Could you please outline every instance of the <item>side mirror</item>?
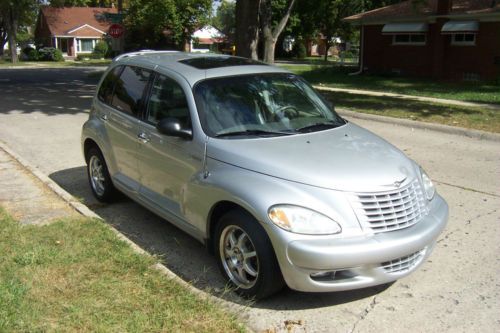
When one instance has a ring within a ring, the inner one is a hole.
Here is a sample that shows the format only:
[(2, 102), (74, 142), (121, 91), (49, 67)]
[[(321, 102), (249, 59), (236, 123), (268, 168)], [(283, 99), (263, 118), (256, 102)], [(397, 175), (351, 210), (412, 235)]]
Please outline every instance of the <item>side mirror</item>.
[(168, 117), (170, 118), (165, 118), (159, 121), (156, 127), (160, 133), (170, 136), (179, 137), (185, 139), (192, 139), (192, 129), (183, 129), (178, 119)]

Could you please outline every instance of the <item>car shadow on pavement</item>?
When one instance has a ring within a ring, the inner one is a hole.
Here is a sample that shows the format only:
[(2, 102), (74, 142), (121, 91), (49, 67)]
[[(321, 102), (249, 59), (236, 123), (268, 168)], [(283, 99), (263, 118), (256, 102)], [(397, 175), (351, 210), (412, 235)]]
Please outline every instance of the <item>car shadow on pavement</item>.
[(245, 306), (277, 310), (293, 310), (317, 308), (346, 303), (372, 296), (385, 290), (388, 285), (351, 291), (331, 293), (306, 293), (294, 291), (286, 288), (278, 294), (268, 299), (257, 302), (250, 302), (236, 296), (233, 292), (228, 292), (223, 278), (218, 269), (215, 258), (210, 254), (202, 244), (181, 230), (124, 196), (111, 204), (101, 204), (93, 197), (87, 179), (85, 166), (62, 170), (48, 175), (60, 186), (103, 218), (104, 220), (151, 254), (159, 257), (168, 268), (183, 279), (197, 288), (208, 292), (227, 301)]

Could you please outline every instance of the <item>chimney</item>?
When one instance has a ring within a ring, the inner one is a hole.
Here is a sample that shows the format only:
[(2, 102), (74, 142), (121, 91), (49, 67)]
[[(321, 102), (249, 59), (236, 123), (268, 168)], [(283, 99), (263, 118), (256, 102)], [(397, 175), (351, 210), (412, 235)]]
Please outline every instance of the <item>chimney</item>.
[(446, 15), (450, 14), (452, 7), (453, 0), (437, 0), (437, 15)]

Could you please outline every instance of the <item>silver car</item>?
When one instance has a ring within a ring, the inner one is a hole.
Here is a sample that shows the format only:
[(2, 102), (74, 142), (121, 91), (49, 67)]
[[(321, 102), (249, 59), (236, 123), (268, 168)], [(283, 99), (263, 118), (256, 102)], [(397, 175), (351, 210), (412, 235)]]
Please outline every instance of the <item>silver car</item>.
[(281, 68), (238, 57), (149, 51), (122, 55), (113, 61), (99, 83), (88, 121), (83, 125), (82, 146), (87, 163), (90, 186), (98, 200), (110, 202), (118, 190), (185, 231), (204, 244), (214, 253), (222, 273), (242, 296), (262, 298), (277, 292), (286, 284), (292, 289), (310, 292), (324, 292), (348, 290), (388, 283), (410, 274), (429, 256), (448, 219), (448, 205), (436, 192), (430, 177), (414, 162), (393, 146), (374, 134), (340, 117), (329, 104), (302, 78)]

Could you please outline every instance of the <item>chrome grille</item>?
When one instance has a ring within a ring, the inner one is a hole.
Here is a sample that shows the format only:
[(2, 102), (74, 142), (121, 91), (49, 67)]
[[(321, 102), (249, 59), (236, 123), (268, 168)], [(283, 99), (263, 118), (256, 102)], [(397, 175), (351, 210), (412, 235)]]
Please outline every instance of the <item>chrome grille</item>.
[(391, 191), (375, 193), (357, 193), (350, 196), (350, 201), (358, 219), (363, 226), (369, 228), (375, 233), (392, 231), (406, 228), (419, 222), (428, 212), (427, 206), (422, 189), (417, 179), (416, 179), (409, 184), (399, 189)]
[(424, 249), (409, 255), (401, 257), (381, 264), (385, 271), (389, 273), (401, 273), (409, 270), (416, 266), (423, 258), (425, 253), (425, 249)]

